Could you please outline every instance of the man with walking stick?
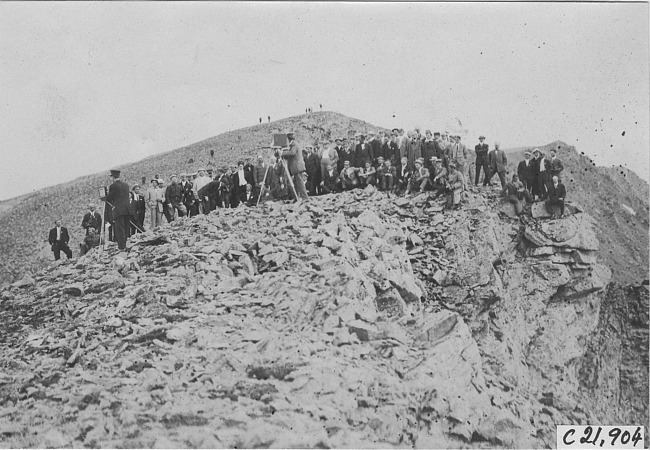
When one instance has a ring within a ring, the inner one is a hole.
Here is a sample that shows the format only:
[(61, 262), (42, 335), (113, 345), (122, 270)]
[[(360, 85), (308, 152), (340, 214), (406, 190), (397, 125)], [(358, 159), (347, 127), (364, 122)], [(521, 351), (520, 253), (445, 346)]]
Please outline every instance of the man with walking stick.
[(112, 216), (114, 220), (115, 236), (118, 245), (118, 249), (125, 250), (126, 248), (127, 233), (129, 228), (130, 218), (132, 214), (129, 199), (129, 186), (120, 180), (120, 170), (110, 170), (110, 176), (113, 181), (108, 190), (106, 201), (109, 205), (112, 205)]
[(300, 148), (295, 140), (295, 134), (292, 132), (287, 133), (288, 144), (288, 148), (284, 149), (281, 154), (284, 163), (285, 169), (288, 173), (289, 179), (293, 181), (293, 190), (297, 202), (308, 199), (308, 195), (306, 189), (304, 179), (305, 165), (303, 156)]

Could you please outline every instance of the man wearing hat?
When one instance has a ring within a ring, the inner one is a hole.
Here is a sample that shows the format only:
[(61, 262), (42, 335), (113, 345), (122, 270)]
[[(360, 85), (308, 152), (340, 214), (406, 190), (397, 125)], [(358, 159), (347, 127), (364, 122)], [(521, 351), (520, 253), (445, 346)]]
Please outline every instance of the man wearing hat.
[(524, 205), (523, 201), (526, 200), (532, 202), (532, 198), (520, 180), (517, 174), (512, 174), (512, 181), (506, 184), (506, 185), (502, 190), (501, 194), (507, 198), (510, 203), (514, 206), (516, 215), (520, 215), (523, 211)]
[(412, 177), (409, 180), (407, 186), (407, 193), (417, 192), (422, 193), (428, 187), (430, 174), (428, 169), (424, 167), (424, 162), (423, 158), (417, 158), (414, 163), (414, 169)]
[(171, 215), (173, 221), (174, 217), (184, 217), (187, 211), (185, 206), (182, 201), (183, 199), (182, 190), (180, 185), (178, 182), (178, 177), (176, 174), (172, 174), (171, 179), (171, 184), (166, 188), (165, 193), (165, 201), (168, 205)]
[(130, 202), (132, 211), (132, 215), (130, 220), (129, 235), (133, 235), (139, 232), (144, 232), (144, 225), (146, 205), (145, 197), (141, 193), (140, 186), (136, 184), (132, 187), (132, 191), (130, 194)]
[(449, 172), (447, 176), (447, 183), (446, 187), (447, 195), (447, 200), (446, 205), (448, 209), (452, 208), (456, 209), (460, 209), (460, 203), (465, 184), (462, 173), (457, 170), (456, 164), (454, 161), (450, 161), (449, 166)]
[(88, 235), (90, 229), (95, 229), (99, 234), (101, 231), (102, 222), (102, 218), (99, 213), (95, 211), (95, 205), (91, 203), (88, 206), (89, 210), (84, 216), (81, 225), (86, 231), (86, 235)]
[(291, 131), (287, 136), (289, 147), (281, 153), (282, 158), (286, 159), (290, 176), (292, 177), (295, 191), (296, 199), (297, 202), (308, 199), (308, 195), (305, 186), (304, 177), (305, 165), (301, 150), (295, 139), (295, 134)]
[(434, 156), (431, 158), (432, 168), (429, 172), (430, 172), (430, 184), (435, 192), (434, 197), (435, 198), (439, 197), (445, 190), (447, 182), (447, 169), (443, 165), (442, 160)]
[(359, 185), (358, 171), (361, 169), (351, 166), (349, 161), (345, 161), (343, 171), (339, 174), (340, 184), (343, 191), (351, 190), (357, 188)]
[(107, 194), (106, 201), (112, 205), (112, 214), (115, 238), (118, 245), (118, 249), (125, 251), (128, 234), (130, 216), (132, 215), (132, 211), (129, 198), (129, 186), (120, 180), (120, 170), (110, 170), (110, 176), (113, 182), (110, 186)]
[[(321, 173), (321, 163), (316, 146), (307, 146), (308, 153), (305, 159), (305, 163), (307, 178), (307, 188), (310, 196), (315, 196), (320, 193)], [(336, 150), (332, 149), (332, 153)]]
[(254, 168), (253, 173), (254, 190), (253, 191), (255, 196), (258, 197), (262, 191), (264, 182), (265, 187), (268, 187), (270, 183), (270, 179), (267, 173), (268, 166), (265, 162), (262, 154), (258, 154), (258, 161)]
[[(466, 183), (467, 181), (467, 172), (469, 164), (469, 152), (466, 146), (461, 143), (461, 137), (458, 135), (454, 135), (455, 143), (451, 145), (450, 152), (450, 159), (456, 163), (456, 167), (457, 171), (461, 173), (463, 177), (463, 182)], [(467, 188), (465, 183), (464, 188), (465, 190)]]
[(518, 165), (517, 172), (518, 177), (519, 181), (523, 184), (524, 188), (530, 191), (532, 188), (532, 175), (531, 152), (528, 148), (524, 153), (524, 160), (520, 161)]
[(159, 185), (158, 179), (151, 179), (151, 186), (146, 195), (146, 202), (149, 208), (150, 213), (151, 229), (156, 228), (162, 224), (163, 212), (164, 190)]
[(479, 143), (475, 147), (476, 160), (475, 161), (475, 186), (478, 186), (481, 170), (483, 168), (483, 186), (487, 186), (489, 181), (488, 179), (489, 173), (489, 157), (488, 159), (489, 145), (483, 141), (485, 141), (485, 137), (481, 135), (479, 138)]
[(321, 180), (322, 182), (322, 176), (327, 170), (328, 164), (332, 164), (333, 167), (338, 167), (339, 163), (343, 164), (339, 159), (339, 154), (334, 148), (330, 148), (330, 142), (326, 140), (321, 143), (322, 147), (316, 154), (319, 160), (320, 174)]

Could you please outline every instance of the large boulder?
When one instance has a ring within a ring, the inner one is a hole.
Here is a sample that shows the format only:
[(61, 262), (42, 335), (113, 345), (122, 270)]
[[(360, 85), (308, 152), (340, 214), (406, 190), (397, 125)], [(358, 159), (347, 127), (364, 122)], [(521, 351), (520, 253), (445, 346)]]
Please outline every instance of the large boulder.
[(593, 219), (588, 215), (584, 213), (580, 213), (562, 219), (556, 220), (537, 222), (532, 222), (526, 225), (525, 230), (525, 238), (538, 247), (550, 246), (561, 247), (569, 247), (584, 250), (599, 250), (599, 242), (596, 236), (593, 226)]

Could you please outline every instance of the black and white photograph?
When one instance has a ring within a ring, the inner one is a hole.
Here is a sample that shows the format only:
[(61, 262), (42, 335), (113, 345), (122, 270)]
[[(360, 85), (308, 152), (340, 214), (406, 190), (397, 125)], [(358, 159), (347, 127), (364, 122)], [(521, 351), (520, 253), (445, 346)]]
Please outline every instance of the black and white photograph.
[(0, 2), (0, 448), (222, 448), (647, 449), (649, 418), (650, 10), (649, 2), (9, 2)]

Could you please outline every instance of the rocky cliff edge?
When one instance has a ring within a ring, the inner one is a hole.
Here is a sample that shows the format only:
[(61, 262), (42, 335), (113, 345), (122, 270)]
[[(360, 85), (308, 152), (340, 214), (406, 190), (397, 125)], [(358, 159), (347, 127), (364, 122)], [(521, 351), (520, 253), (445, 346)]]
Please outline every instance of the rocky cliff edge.
[(556, 424), (621, 423), (648, 426), (648, 286), (632, 288), (609, 287), (610, 269), (598, 263), (598, 246), (592, 218), (575, 208), (562, 220), (508, 217), (495, 192), (471, 191), (463, 210), (443, 213), (441, 201), (424, 194), (411, 198), (394, 198), (371, 189), (315, 198), (299, 206), (275, 203), (178, 220), (169, 227), (137, 236), (127, 256), (95, 251), (72, 262), (62, 262), (25, 277), (0, 291), (0, 350), (0, 443), (23, 447), (315, 447), (554, 447)]

